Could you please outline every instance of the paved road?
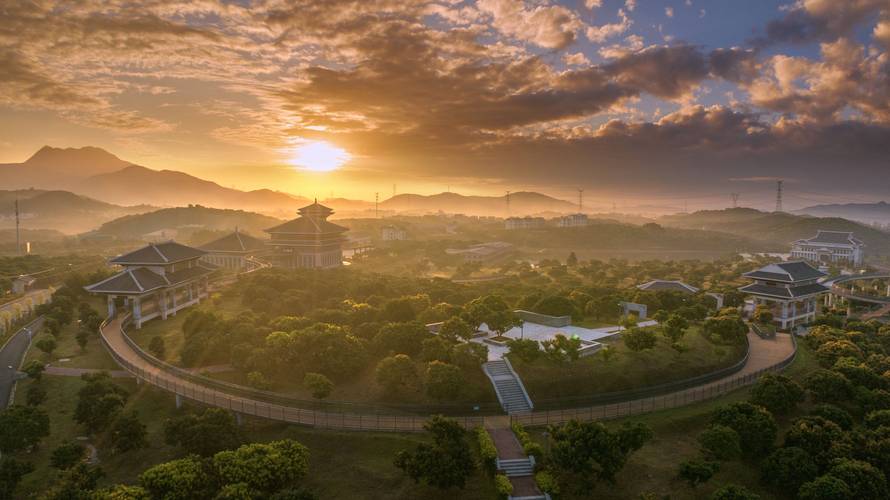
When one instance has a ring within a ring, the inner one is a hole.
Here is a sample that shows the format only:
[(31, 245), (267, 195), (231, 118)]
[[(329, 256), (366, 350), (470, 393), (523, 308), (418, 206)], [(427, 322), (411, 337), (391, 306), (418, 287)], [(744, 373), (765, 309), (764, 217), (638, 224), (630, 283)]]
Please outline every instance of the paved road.
[(0, 348), (0, 409), (5, 408), (9, 401), (11, 391), (14, 384), (16, 373), (29, 343), (29, 336), (26, 331), (29, 327), (32, 332), (36, 332), (42, 325), (43, 318), (41, 317), (30, 323), (20, 330), (10, 338), (6, 345)]

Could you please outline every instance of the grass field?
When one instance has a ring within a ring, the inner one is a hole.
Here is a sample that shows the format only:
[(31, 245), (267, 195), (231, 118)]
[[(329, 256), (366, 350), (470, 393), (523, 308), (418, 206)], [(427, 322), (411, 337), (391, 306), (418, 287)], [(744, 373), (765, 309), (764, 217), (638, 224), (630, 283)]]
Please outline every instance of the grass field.
[(627, 349), (620, 337), (608, 343), (614, 355), (606, 361), (599, 355), (588, 356), (562, 365), (543, 357), (529, 363), (512, 356), (510, 360), (526, 387), (533, 401), (586, 396), (606, 392), (634, 389), (697, 376), (732, 365), (744, 357), (744, 346), (723, 346), (713, 344), (702, 335), (699, 327), (692, 326), (681, 341), (687, 348), (681, 353), (670, 347), (670, 342), (657, 332), (658, 343), (655, 348), (637, 352)]
[[(412, 447), (427, 438), (419, 434), (398, 434), (325, 431), (255, 419), (246, 419), (243, 425), (247, 442), (262, 442), (285, 438), (295, 439), (310, 448), (311, 462), (307, 485), (322, 498), (388, 499), (409, 498), (449, 499), (458, 497), (471, 500), (494, 498), (492, 480), (479, 473), (472, 478), (464, 491), (440, 491), (414, 483), (391, 463), (397, 451)], [(135, 410), (147, 427), (150, 447), (117, 455), (104, 444), (104, 436), (97, 436), (89, 441), (97, 446), (100, 465), (106, 474), (101, 484), (135, 483), (140, 473), (150, 466), (182, 456), (182, 452), (163, 443), (163, 424), (166, 419), (177, 414), (173, 398), (170, 394), (143, 385), (138, 387), (133, 379), (115, 380), (131, 394), (125, 411)], [(17, 492), (17, 498), (27, 498), (38, 494), (58, 479), (59, 473), (49, 465), (50, 455), (60, 444), (83, 435), (83, 430), (72, 420), (78, 391), (84, 384), (78, 377), (44, 376), (40, 383), (47, 389), (48, 399), (42, 406), (50, 415), (51, 433), (34, 452), (21, 454), (16, 457), (35, 464), (35, 471), (24, 478)], [(28, 380), (21, 382), (16, 397), (17, 404), (23, 404), (28, 385), (36, 382)]]

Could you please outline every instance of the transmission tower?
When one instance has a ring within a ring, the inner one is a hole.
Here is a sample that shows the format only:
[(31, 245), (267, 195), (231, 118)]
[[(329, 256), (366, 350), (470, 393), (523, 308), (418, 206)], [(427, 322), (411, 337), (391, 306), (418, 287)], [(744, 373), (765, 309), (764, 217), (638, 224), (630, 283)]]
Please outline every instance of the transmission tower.
[(508, 189), (506, 192), (506, 211), (509, 218), (510, 215), (510, 195), (511, 193)]
[(730, 194), (732, 201), (732, 208), (738, 208), (738, 202), (740, 195), (740, 193), (732, 193)]
[(17, 255), (21, 255), (20, 236), (20, 220), (19, 205), (17, 197), (15, 200), (15, 213), (16, 235), (16, 249)]
[(379, 192), (375, 192), (375, 218), (379, 218)]
[(585, 189), (582, 188), (578, 189), (578, 201), (579, 213), (583, 213), (583, 194), (584, 190)]
[(777, 183), (776, 201), (775, 212), (783, 212), (783, 180), (778, 180)]

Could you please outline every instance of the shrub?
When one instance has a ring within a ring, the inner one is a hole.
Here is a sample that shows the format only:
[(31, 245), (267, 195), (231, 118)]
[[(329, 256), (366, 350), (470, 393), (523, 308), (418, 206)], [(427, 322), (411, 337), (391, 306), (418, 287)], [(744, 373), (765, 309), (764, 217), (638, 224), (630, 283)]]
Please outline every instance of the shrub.
[(851, 451), (852, 445), (849, 438), (837, 424), (817, 416), (806, 416), (797, 419), (792, 423), (785, 435), (785, 446), (799, 447), (809, 453), (818, 465), (825, 466), (833, 460), (847, 455)]
[(708, 481), (719, 469), (719, 463), (705, 460), (695, 459), (680, 463), (677, 477), (685, 481), (693, 488)]
[[(820, 404), (815, 406), (814, 406), (810, 412), (811, 415), (821, 417), (836, 424), (844, 430), (850, 430), (853, 425), (853, 418), (848, 412), (837, 406), (830, 404)], [(890, 419), (888, 419), (888, 424), (890, 424)]]
[(722, 487), (713, 492), (710, 498), (712, 500), (759, 500), (760, 496), (751, 492), (745, 488), (734, 484), (730, 484)]
[(740, 402), (719, 408), (715, 413), (712, 420), (713, 423), (723, 425), (736, 431), (739, 435), (742, 450), (746, 455), (756, 457), (761, 456), (770, 451), (774, 444), (778, 432), (778, 428), (772, 415), (764, 408), (745, 402)]
[(267, 390), (271, 387), (271, 383), (262, 372), (258, 371), (252, 371), (247, 374), (247, 385), (255, 389), (262, 390)]
[(511, 422), (511, 428), (521, 445), (525, 454), (529, 456), (534, 456), (539, 459), (544, 455), (542, 447), (536, 442), (535, 442), (524, 428), (520, 422)]
[(622, 332), (621, 337), (628, 348), (633, 351), (640, 351), (653, 348), (657, 343), (657, 338), (654, 332), (649, 329), (639, 328), (633, 327)]
[(148, 347), (149, 352), (155, 357), (164, 360), (166, 351), (165, 342), (163, 338), (159, 336), (154, 336), (151, 340)]
[(710, 457), (721, 460), (732, 460), (740, 457), (742, 453), (741, 449), (740, 436), (736, 431), (729, 427), (717, 424), (712, 424), (699, 436), (698, 440), (704, 454)]
[(523, 361), (529, 363), (533, 362), (541, 356), (542, 352), (539, 344), (537, 341), (529, 339), (511, 339), (507, 341), (510, 354)]
[(852, 385), (848, 379), (842, 374), (829, 370), (820, 369), (815, 371), (808, 375), (804, 381), (804, 387), (809, 391), (814, 402), (839, 403), (849, 398), (852, 393)]
[(304, 387), (311, 392), (313, 398), (319, 399), (323, 399), (329, 396), (333, 389), (334, 385), (332, 381), (322, 374), (309, 372), (305, 375), (303, 381)]
[(410, 357), (404, 354), (398, 354), (394, 356), (383, 358), (378, 364), (375, 371), (376, 381), (388, 394), (399, 394), (416, 383), (417, 379), (417, 371), (414, 363)]
[(504, 475), (498, 474), (495, 477), (495, 484), (496, 490), (500, 498), (506, 498), (512, 495), (513, 490), (513, 486), (508, 477)]
[(26, 404), (29, 406), (37, 406), (43, 403), (47, 396), (47, 392), (41, 385), (37, 384), (33, 384), (28, 387), (26, 394)]
[(51, 455), (50, 462), (52, 467), (62, 470), (66, 470), (72, 467), (80, 461), (84, 456), (86, 450), (84, 446), (74, 441), (68, 441), (55, 449)]
[(542, 492), (553, 495), (558, 495), (560, 491), (558, 482), (549, 471), (543, 470), (535, 473), (535, 481)]
[(426, 379), (426, 386), (427, 394), (434, 399), (439, 400), (452, 400), (457, 398), (462, 392), (465, 382), (464, 374), (457, 366), (437, 361), (434, 361), (427, 364)]
[(493, 440), (487, 430), (483, 427), (478, 427), (475, 432), (476, 432), (477, 439), (482, 466), (485, 471), (490, 474), (494, 474), (496, 470), (497, 454), (497, 450)]
[(770, 454), (761, 465), (761, 480), (765, 483), (792, 495), (797, 492), (802, 484), (814, 479), (818, 473), (818, 467), (811, 455), (801, 448), (795, 447), (783, 447)]
[(866, 426), (871, 429), (876, 429), (883, 426), (890, 426), (890, 409), (886, 410), (881, 410), (873, 411), (867, 414), (864, 421)]
[(792, 410), (800, 403), (804, 400), (804, 390), (798, 383), (783, 375), (768, 373), (761, 377), (752, 389), (750, 400), (753, 404), (761, 406), (776, 414), (785, 414)]
[(843, 481), (831, 475), (824, 475), (812, 481), (803, 484), (798, 491), (798, 500), (851, 500), (854, 498), (849, 486)]
[(879, 500), (888, 498), (888, 490), (885, 476), (882, 472), (870, 464), (859, 460), (843, 459), (835, 461), (828, 474), (843, 481), (850, 489), (853, 497), (862, 500)]

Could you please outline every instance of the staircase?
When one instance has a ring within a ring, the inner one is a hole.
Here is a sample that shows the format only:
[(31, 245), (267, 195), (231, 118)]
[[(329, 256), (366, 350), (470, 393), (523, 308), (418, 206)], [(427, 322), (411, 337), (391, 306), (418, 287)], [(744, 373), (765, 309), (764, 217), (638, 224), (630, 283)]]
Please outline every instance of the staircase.
[(532, 476), (534, 473), (534, 462), (532, 458), (526, 456), (526, 458), (503, 460), (497, 459), (497, 469), (503, 471), (507, 477), (511, 477)]
[(483, 364), (483, 368), (493, 385), (503, 409), (509, 414), (528, 412), (532, 410), (533, 406), (520, 380), (506, 359), (501, 359)]

